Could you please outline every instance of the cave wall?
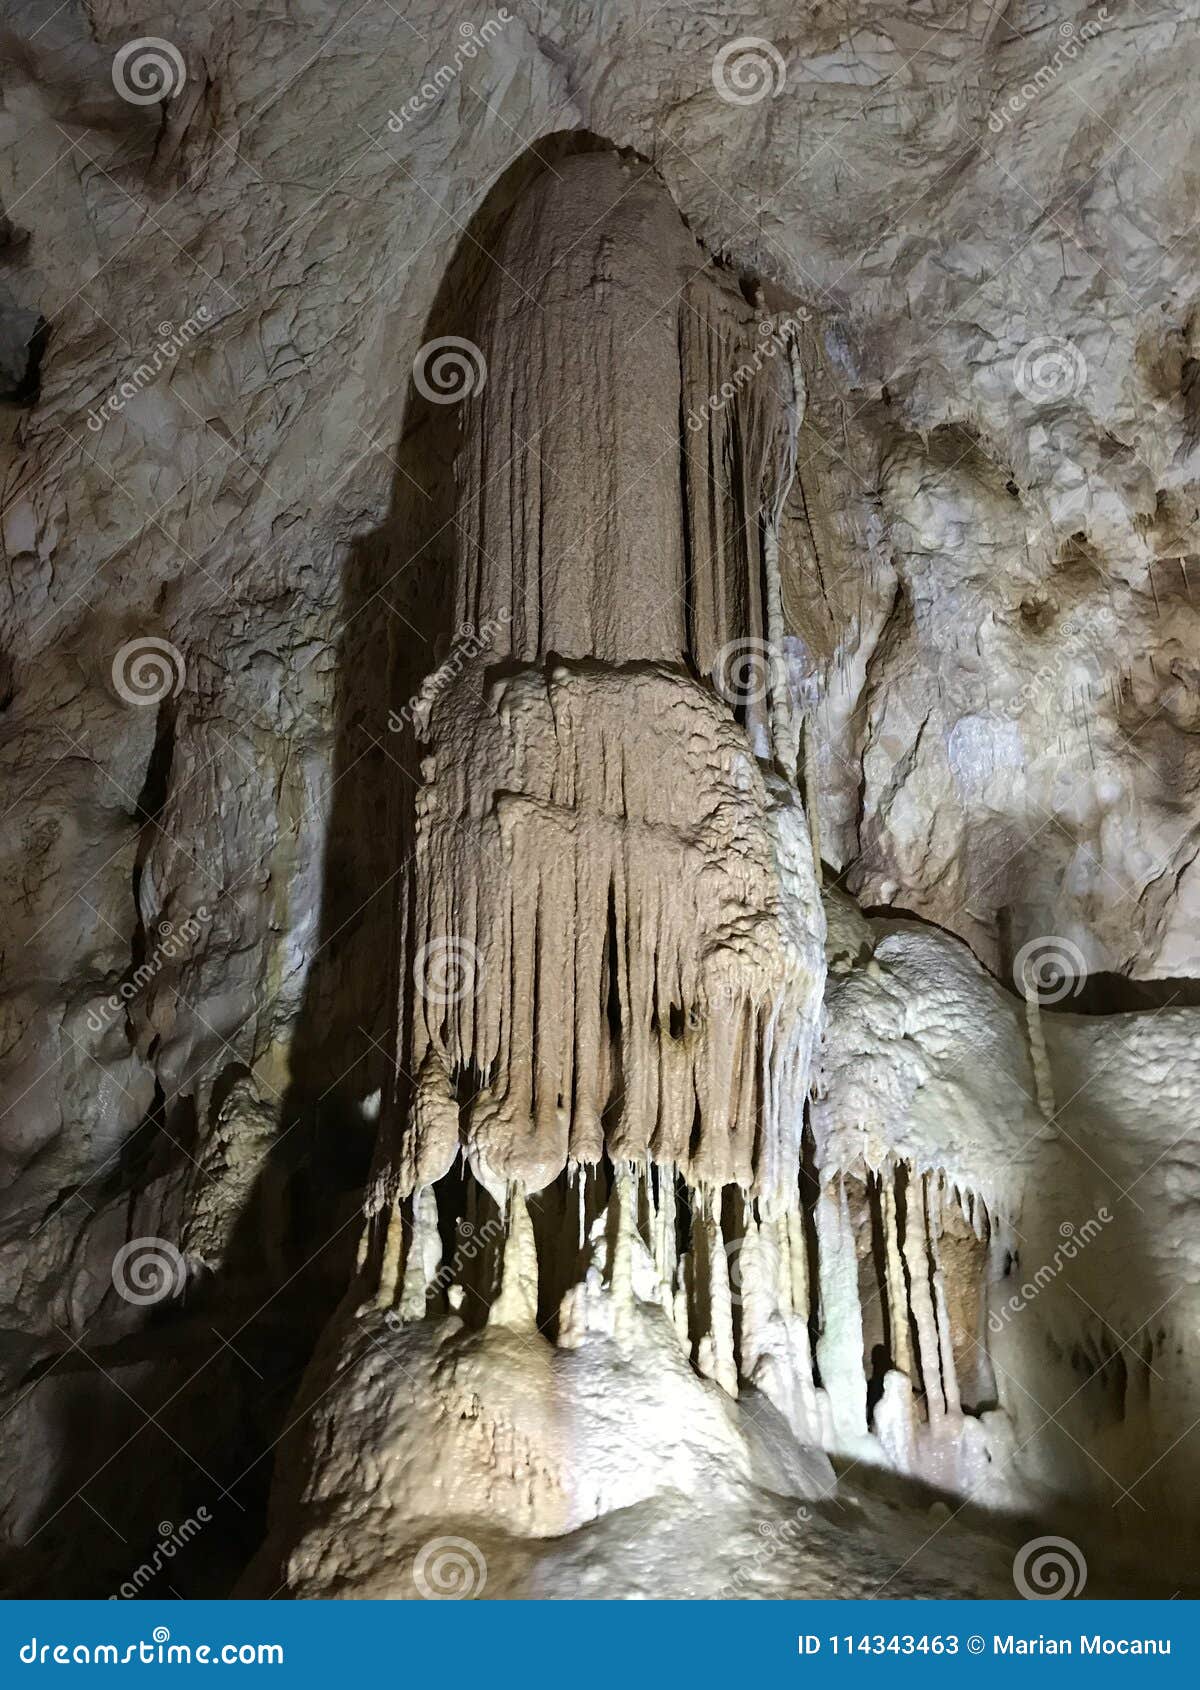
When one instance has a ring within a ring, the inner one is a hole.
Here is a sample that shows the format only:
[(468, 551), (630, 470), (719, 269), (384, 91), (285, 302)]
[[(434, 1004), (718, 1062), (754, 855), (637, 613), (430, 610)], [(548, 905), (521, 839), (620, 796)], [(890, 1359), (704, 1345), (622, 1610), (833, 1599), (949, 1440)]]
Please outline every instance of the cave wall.
[[(470, 42), (443, 6), (295, 14), (165, 8), (152, 27), (173, 45), (163, 100), (114, 83), (114, 55), (148, 26), (134, 6), (18, 2), (5, 11), (0, 109), (0, 427), (0, 755), (5, 771), (0, 1067), (1, 1269), (15, 1423), (60, 1391), (19, 1442), (3, 1505), (13, 1541), (68, 1541), (87, 1456), (48, 1464), (36, 1496), (20, 1484), (21, 1455), (53, 1425), (104, 1422), (104, 1450), (123, 1448), (125, 1406), (73, 1347), (86, 1330), (135, 1399), (155, 1409), (199, 1369), (254, 1396), (255, 1376), (214, 1337), (205, 1296), (240, 1311), (219, 1333), (286, 1360), (260, 1437), (180, 1479), (147, 1478), (137, 1504), (147, 1530), (216, 1486), (266, 1487), (261, 1447), (277, 1433), (315, 1333), (345, 1288), (389, 1061), (398, 888), (411, 842), (396, 812), (417, 771), (411, 735), (392, 725), (453, 636), (455, 411), (413, 385), (419, 350), (467, 320), (505, 212), (532, 175), (580, 146), (613, 145), (652, 163), (699, 241), (737, 277), (785, 297), (801, 324), (809, 406), (781, 537), (786, 661), (796, 708), (816, 703), (814, 802), (825, 860), (863, 904), (913, 912), (960, 936), (1001, 977), (1030, 942), (1054, 938), (1075, 983), (1185, 980), (1197, 975), (1196, 505), (1196, 247), (1187, 177), (1196, 7), (959, 6), (767, 9), (744, 24), (775, 46), (764, 87), (732, 100), (713, 63), (734, 28), (675, 5), (505, 7)], [(112, 1285), (114, 1254), (141, 1237), (177, 1241), (160, 1272), (191, 1300), (179, 1311), (191, 1365), (165, 1376), (155, 1326), (176, 1309), (128, 1302)]]

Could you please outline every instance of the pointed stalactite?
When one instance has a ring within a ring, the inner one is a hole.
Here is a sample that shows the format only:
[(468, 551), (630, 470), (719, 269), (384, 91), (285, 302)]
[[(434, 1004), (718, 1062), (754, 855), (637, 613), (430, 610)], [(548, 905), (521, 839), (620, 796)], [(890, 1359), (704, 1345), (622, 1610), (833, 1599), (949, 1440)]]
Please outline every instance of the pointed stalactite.
[(1024, 988), (1025, 1015), (1030, 1055), (1035, 1084), (1035, 1092), (1039, 1108), (1047, 1123), (1053, 1122), (1056, 1107), (1052, 1073), (1042, 1025), (1041, 1006), (1036, 985), (1026, 981)]
[(905, 1254), (909, 1269), (909, 1299), (916, 1333), (922, 1383), (924, 1387), (926, 1410), (931, 1428), (939, 1426), (945, 1418), (946, 1405), (943, 1393), (939, 1331), (932, 1282), (931, 1250), (927, 1222), (927, 1175), (921, 1175), (910, 1181), (907, 1207), (908, 1235), (912, 1244), (906, 1243)]
[(954, 1355), (944, 1276), (940, 1258), (941, 1211), (944, 1193), (940, 1180), (933, 1176), (926, 1180), (925, 1185), (933, 1299), (938, 1331), (938, 1360), (946, 1414), (953, 1419), (961, 1414), (961, 1404)]
[(911, 1348), (908, 1292), (900, 1243), (894, 1167), (887, 1167), (881, 1177), (881, 1210), (885, 1258), (884, 1269), (887, 1309), (887, 1326), (892, 1366), (912, 1380), (913, 1370)]

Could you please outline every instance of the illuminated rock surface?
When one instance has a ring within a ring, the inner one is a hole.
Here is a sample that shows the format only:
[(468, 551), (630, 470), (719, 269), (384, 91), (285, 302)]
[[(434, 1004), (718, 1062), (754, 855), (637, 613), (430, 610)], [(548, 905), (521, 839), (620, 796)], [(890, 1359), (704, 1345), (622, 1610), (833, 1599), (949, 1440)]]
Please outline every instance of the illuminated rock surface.
[[(880, 10), (755, 14), (763, 98), (734, 99), (714, 60), (737, 26), (676, 4), (507, 12), (466, 29), (442, 7), (158, 15), (184, 69), (165, 104), (122, 97), (113, 56), (143, 25), (106, 0), (82, 10), (18, 6), (4, 28), (0, 250), (0, 758), (4, 771), (0, 1112), (4, 1575), (25, 1592), (108, 1595), (175, 1525), (212, 1513), (152, 1592), (421, 1595), (412, 1570), (430, 1539), (464, 1537), (487, 1563), (487, 1595), (1010, 1593), (1014, 1547), (1039, 1532), (1078, 1539), (1099, 1596), (1125, 1588), (1108, 1551), (1125, 1546), (1157, 1594), (1180, 1588), (1156, 1519), (1187, 1541), (1194, 1512), (1200, 978), (1197, 267), (1190, 195), (1196, 7)], [(472, 339), (460, 403), (429, 387), (431, 341)]]

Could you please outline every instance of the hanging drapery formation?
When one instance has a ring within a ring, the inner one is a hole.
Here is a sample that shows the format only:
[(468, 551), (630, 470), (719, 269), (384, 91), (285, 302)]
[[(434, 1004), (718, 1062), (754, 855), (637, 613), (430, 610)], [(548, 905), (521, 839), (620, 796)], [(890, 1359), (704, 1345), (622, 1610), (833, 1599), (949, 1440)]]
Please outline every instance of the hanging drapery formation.
[[(978, 1338), (957, 1288), (948, 1298), (939, 1252), (951, 1195), (902, 1164), (875, 1172), (821, 1167), (821, 1146), (805, 1138), (806, 1102), (823, 989), (825, 923), (810, 827), (794, 785), (800, 753), (783, 652), (778, 542), (806, 397), (794, 329), (765, 316), (702, 255), (654, 174), (592, 156), (547, 173), (513, 215), (481, 299), (476, 335), (488, 378), (465, 405), (458, 497), (458, 614), (490, 641), (421, 702), (423, 744), (397, 1105), (375, 1194), (376, 1308), (399, 1326), (453, 1313), (470, 1329), (536, 1332), (571, 1350), (597, 1332), (624, 1342), (637, 1305), (660, 1310), (698, 1371), (735, 1397), (746, 1380), (772, 1398), (802, 1443), (860, 1454), (872, 1447), (905, 1469), (978, 1461), (980, 1439), (965, 1436), (955, 1358)], [(982, 1262), (988, 1223), (976, 1205), (969, 1234)], [(882, 1357), (879, 1399), (869, 1402), (872, 1351)]]
[[(784, 1312), (807, 1371), (797, 1408), (808, 1434), (819, 1431), (809, 1347), (809, 1294), (799, 1190), (804, 1112), (824, 975), (824, 926), (807, 821), (793, 784), (796, 755), (782, 647), (777, 538), (805, 402), (793, 322), (769, 317), (705, 258), (652, 171), (593, 155), (548, 171), (513, 213), (480, 299), (475, 337), (488, 376), (464, 406), (457, 503), (459, 621), (489, 633), (491, 643), (421, 704), (423, 758), (400, 1049), (401, 1089), (376, 1193), (379, 1305), (409, 1320), (449, 1290), (438, 1275), (468, 1215), (487, 1207), (497, 1233), (458, 1289), (497, 1320), (538, 1320), (568, 1342), (598, 1316), (587, 1278), (599, 1242), (608, 1291), (645, 1252), (655, 1275), (652, 1291), (702, 1370), (736, 1393), (739, 1366), (780, 1367), (770, 1319)], [(753, 1287), (744, 1324), (729, 1257), (741, 1241)]]
[(787, 693), (780, 649), (768, 645), (780, 504), (793, 475), (800, 397), (792, 327), (767, 317), (705, 259), (652, 171), (592, 155), (547, 172), (513, 214), (481, 297), (476, 335), (488, 376), (465, 406), (457, 509), (459, 618), (491, 635), (490, 645), (421, 708), (424, 763), (400, 1060), (412, 1078), (385, 1183), (389, 1199), (441, 1178), (461, 1150), (489, 1189), (541, 1190), (571, 1163), (650, 1157), (716, 1189), (733, 1181), (760, 1198), (791, 1202), (823, 971), (823, 926), (805, 814), (768, 759)]
[(651, 1156), (683, 1167), (694, 1181), (737, 1182), (765, 1196), (794, 1185), (820, 980), (820, 952), (807, 839), (795, 796), (766, 781), (725, 704), (678, 671), (650, 665), (603, 669), (558, 663), (493, 682), (471, 713), (453, 696), (435, 708), (434, 777), (421, 794), (414, 943), (419, 987), (412, 1053), (421, 1082), (403, 1143), (408, 1183), (440, 1178), (462, 1143), (484, 1169), (537, 1191), (573, 1161)]
[[(1044, 1133), (1059, 1034), (1017, 1006), (944, 934), (891, 934), (821, 879), (819, 851), (796, 786), (816, 792), (815, 741), (794, 710), (778, 570), (806, 394), (797, 338), (704, 259), (653, 173), (592, 155), (547, 173), (515, 211), (480, 297), (474, 333), (486, 380), (464, 403), (456, 517), (458, 617), (472, 632), (414, 706), (422, 769), (407, 878), (395, 1096), (387, 1101), (360, 1262), (365, 1293), (313, 1385), (315, 1428), (291, 1488), (304, 1535), (288, 1572), (294, 1588), (329, 1589), (333, 1520), (365, 1564), (404, 1536), (471, 1528), (552, 1540), (660, 1494), (704, 1496), (732, 1473), (756, 1492), (825, 1499), (835, 1482), (830, 1456), (887, 1467), (988, 1507), (1025, 1509), (1042, 1486), (1089, 1483), (1028, 1421), (1026, 1381), (1055, 1368), (1088, 1426), (1133, 1457), (1152, 1409), (1165, 1330), (1133, 1358), (1085, 1326), (1095, 1287), (1073, 1282), (1080, 1261), (1102, 1276), (1107, 1208), (1065, 1234), (1059, 1193), (1078, 1191), (1078, 1170), (1050, 1178), (1027, 1146), (1066, 1157), (1072, 1140)], [(970, 1078), (979, 1063), (1012, 1082), (977, 1099)], [(373, 1549), (358, 1553), (363, 1518), (375, 1520)]]

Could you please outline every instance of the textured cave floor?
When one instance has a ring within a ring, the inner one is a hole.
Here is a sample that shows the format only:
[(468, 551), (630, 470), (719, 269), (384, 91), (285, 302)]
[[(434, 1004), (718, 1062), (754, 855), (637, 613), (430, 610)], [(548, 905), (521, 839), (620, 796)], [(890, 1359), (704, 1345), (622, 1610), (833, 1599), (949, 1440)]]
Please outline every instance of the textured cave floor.
[[(713, 1511), (676, 1492), (620, 1511), (562, 1538), (534, 1541), (487, 1535), (471, 1522), (471, 1536), (488, 1561), (485, 1600), (619, 1599), (788, 1600), (1020, 1599), (1013, 1583), (1013, 1557), (1034, 1531), (1050, 1532), (1050, 1525), (951, 1512), (946, 1504), (926, 1506), (901, 1481), (859, 1468), (834, 1502), (807, 1506), (807, 1517), (798, 1517), (796, 1502), (757, 1492), (738, 1508)], [(1091, 1533), (1079, 1532), (1088, 1559), (1087, 1599), (1198, 1597), (1200, 1586), (1165, 1567), (1159, 1575), (1112, 1559), (1112, 1544), (1102, 1535), (1105, 1522), (1093, 1517)], [(407, 1561), (417, 1542), (400, 1551), (376, 1587), (353, 1595), (409, 1597)]]

